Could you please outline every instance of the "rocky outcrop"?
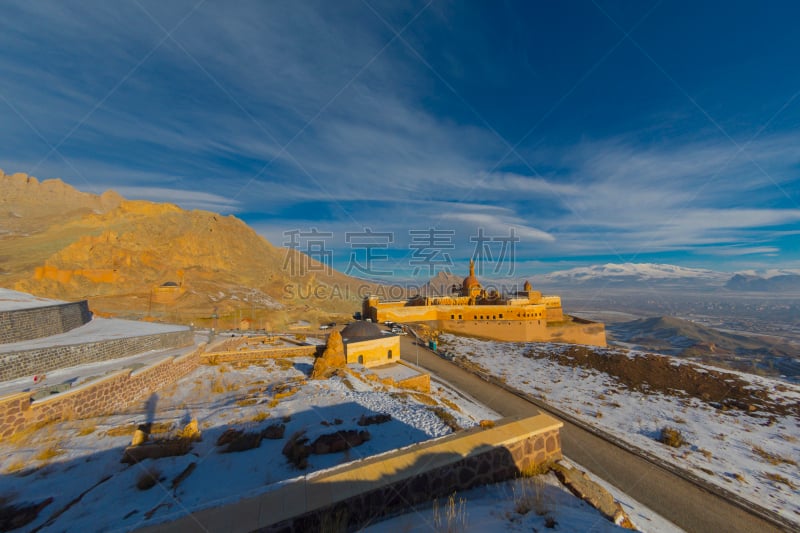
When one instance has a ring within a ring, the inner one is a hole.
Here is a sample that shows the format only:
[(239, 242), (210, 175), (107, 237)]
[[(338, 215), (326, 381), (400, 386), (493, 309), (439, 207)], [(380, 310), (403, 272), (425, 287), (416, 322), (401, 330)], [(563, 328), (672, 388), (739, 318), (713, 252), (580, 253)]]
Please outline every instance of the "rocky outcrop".
[(311, 376), (312, 379), (327, 379), (338, 369), (344, 368), (346, 364), (343, 341), (340, 332), (335, 330), (328, 337), (326, 348), (322, 355), (315, 360), (314, 367)]
[(559, 463), (553, 463), (552, 468), (561, 483), (575, 495), (590, 504), (608, 519), (621, 527), (629, 529), (635, 529), (635, 527), (621, 506), (608, 491), (588, 477), (586, 473), (574, 468), (567, 467)]

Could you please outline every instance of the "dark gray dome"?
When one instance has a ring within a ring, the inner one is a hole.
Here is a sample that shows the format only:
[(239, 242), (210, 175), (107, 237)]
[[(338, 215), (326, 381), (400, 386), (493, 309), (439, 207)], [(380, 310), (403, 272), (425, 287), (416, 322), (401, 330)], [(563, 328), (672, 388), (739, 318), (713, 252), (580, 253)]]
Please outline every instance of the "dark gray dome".
[(375, 323), (363, 321), (356, 321), (346, 326), (341, 332), (342, 338), (352, 340), (360, 338), (368, 338), (377, 337), (382, 335), (380, 328)]

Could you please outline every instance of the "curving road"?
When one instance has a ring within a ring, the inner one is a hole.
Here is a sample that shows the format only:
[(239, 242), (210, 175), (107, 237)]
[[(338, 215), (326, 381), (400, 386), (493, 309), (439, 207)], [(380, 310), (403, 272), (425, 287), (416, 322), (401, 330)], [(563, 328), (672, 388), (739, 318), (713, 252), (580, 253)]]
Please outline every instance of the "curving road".
[(546, 412), (565, 423), (562, 429), (562, 450), (564, 454), (686, 531), (764, 532), (780, 530), (775, 525), (684, 479), (548, 411), (500, 387), (485, 381), (450, 362), (415, 344), (413, 336), (401, 337), (401, 351), (403, 359), (419, 365), (504, 416), (536, 414)]

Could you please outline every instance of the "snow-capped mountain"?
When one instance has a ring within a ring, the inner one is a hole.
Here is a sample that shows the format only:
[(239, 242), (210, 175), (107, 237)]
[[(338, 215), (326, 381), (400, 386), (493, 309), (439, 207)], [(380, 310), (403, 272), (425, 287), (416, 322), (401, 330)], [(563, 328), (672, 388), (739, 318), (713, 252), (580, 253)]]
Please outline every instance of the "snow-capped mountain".
[(666, 264), (640, 263), (625, 263), (621, 264), (609, 263), (608, 264), (574, 268), (566, 270), (558, 271), (537, 277), (540, 283), (557, 285), (570, 284), (588, 284), (599, 282), (616, 285), (640, 282), (658, 283), (667, 282), (689, 282), (707, 285), (723, 285), (731, 276), (731, 274), (704, 269), (689, 268)]

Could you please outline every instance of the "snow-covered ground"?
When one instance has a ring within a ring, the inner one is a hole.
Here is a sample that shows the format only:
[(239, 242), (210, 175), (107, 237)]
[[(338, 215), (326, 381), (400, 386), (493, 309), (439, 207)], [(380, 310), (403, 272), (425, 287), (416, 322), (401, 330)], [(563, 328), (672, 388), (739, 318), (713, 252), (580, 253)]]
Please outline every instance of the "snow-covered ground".
[[(590, 531), (594, 532), (626, 531), (606, 519), (594, 508), (571, 494), (552, 473), (531, 478), (522, 478), (460, 492), (455, 494), (452, 500), (448, 498), (418, 506), (409, 512), (373, 525), (364, 529), (364, 533), (377, 533), (451, 531), (483, 533), (513, 531)], [(592, 475), (593, 479), (609, 491), (622, 506), (639, 531), (650, 533), (673, 533), (682, 531), (643, 505)], [(585, 471), (587, 469), (563, 459), (562, 464), (571, 465)]]
[[(430, 396), (386, 387), (380, 383), (352, 376), (320, 381), (306, 380), (313, 362), (312, 358), (296, 358), (237, 368), (224, 365), (202, 367), (193, 374), (142, 402), (142, 407), (115, 416), (51, 424), (31, 434), (20, 435), (0, 444), (0, 496), (5, 504), (39, 503), (52, 496), (53, 500), (25, 530), (38, 527), (82, 495), (81, 501), (66, 510), (42, 530), (59, 531), (130, 530), (185, 511), (211, 506), (267, 491), (285, 480), (450, 433), (451, 429), (429, 407), (434, 404), (449, 412), (462, 427), (471, 427), (482, 419), (495, 419), (497, 414), (436, 383)], [(301, 471), (289, 465), (281, 451), (287, 439), (263, 440), (258, 448), (238, 453), (222, 453), (214, 443), (227, 427), (257, 432), (274, 423), (285, 423), (285, 438), (302, 429), (310, 440), (338, 429), (369, 430), (372, 439), (347, 452), (309, 457), (309, 469)], [(203, 437), (188, 455), (146, 460), (131, 466), (120, 463), (124, 447), (130, 444), (133, 427), (146, 421), (172, 428), (173, 434), (192, 419), (197, 419)], [(356, 425), (361, 416), (389, 412), (393, 419), (386, 423), (364, 427)], [(136, 483), (149, 471), (156, 471), (159, 483), (147, 490), (139, 490)], [(192, 463), (197, 463), (193, 472), (174, 489), (171, 483)]]
[(25, 293), (3, 288), (0, 288), (0, 311), (8, 311), (48, 306), (67, 303), (63, 301), (44, 298)]
[[(535, 396), (591, 425), (601, 428), (630, 443), (800, 524), (800, 471), (796, 463), (800, 460), (800, 420), (794, 415), (777, 416), (770, 422), (767, 413), (717, 409), (700, 399), (657, 393), (645, 393), (629, 390), (608, 374), (579, 367), (564, 366), (547, 358), (528, 358), (523, 355), (533, 345), (538, 350), (566, 350), (564, 345), (505, 343), (442, 335), (439, 342), (448, 353), (465, 357), (516, 388)], [(800, 387), (776, 380), (725, 370), (748, 381), (755, 388), (767, 390), (773, 400), (779, 400), (785, 405), (796, 405), (800, 398)], [(674, 427), (682, 433), (689, 444), (678, 448), (669, 447), (655, 440), (664, 426)], [(687, 364), (677, 358), (670, 358), (673, 364)]]

